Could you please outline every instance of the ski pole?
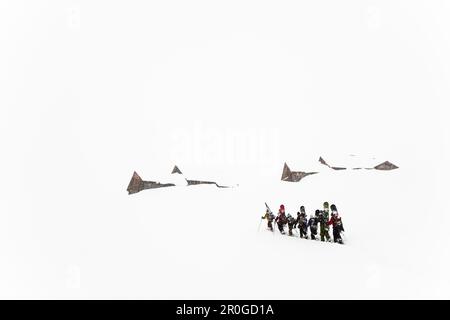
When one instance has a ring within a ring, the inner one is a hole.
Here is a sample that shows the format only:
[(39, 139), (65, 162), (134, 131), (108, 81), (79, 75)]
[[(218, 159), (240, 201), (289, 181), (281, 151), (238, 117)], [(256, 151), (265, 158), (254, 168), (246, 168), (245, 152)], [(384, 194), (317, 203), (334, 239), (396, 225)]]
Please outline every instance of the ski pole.
[(260, 230), (260, 227), (263, 219), (261, 217), (260, 222), (258, 227), (258, 231), (257, 232), (261, 231)]

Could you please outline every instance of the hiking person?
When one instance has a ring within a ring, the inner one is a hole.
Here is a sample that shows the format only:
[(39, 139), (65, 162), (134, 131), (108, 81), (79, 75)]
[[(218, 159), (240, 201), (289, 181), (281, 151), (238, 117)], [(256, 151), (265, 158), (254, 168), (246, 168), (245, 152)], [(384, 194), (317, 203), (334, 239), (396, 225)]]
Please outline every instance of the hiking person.
[(344, 231), (342, 220), (338, 213), (336, 206), (332, 205), (331, 208), (332, 212), (330, 221), (326, 224), (334, 226), (333, 227), (333, 239), (335, 243), (338, 243), (343, 244), (343, 241), (341, 236), (341, 232)]
[(297, 216), (296, 223), (297, 224), (300, 231), (300, 238), (304, 238), (307, 239), (307, 217), (306, 215), (304, 206), (301, 206), (300, 208), (300, 212), (297, 212)]
[(311, 238), (312, 240), (316, 240), (317, 232), (318, 231), (319, 215), (320, 211), (316, 209), (314, 217), (312, 214), (308, 222), (308, 226), (310, 229)]
[(320, 221), (319, 219), (320, 225), (320, 235), (321, 241), (331, 241), (329, 233), (329, 227), (328, 223), (329, 219), (329, 203), (324, 201), (323, 206), (323, 210), (319, 213)]
[(271, 231), (273, 232), (273, 225), (272, 225), (274, 218), (275, 220), (275, 215), (268, 209), (266, 209), (266, 213), (265, 214), (261, 219), (267, 219), (267, 228)]
[(286, 218), (284, 205), (282, 204), (280, 207), (277, 217), (275, 219), (276, 223), (277, 221), (278, 228), (281, 234), (285, 234), (284, 227), (284, 226), (287, 222), (287, 218)]
[(297, 220), (293, 218), (291, 214), (288, 214), (287, 217), (287, 221), (289, 232), (289, 236), (292, 236), (293, 235), (292, 231), (295, 225), (296, 221)]

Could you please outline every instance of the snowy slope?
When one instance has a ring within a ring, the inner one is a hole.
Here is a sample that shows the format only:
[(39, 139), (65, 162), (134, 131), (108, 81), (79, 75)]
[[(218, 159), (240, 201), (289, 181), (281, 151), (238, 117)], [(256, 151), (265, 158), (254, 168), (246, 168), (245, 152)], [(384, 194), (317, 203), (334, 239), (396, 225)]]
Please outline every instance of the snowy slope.
[[(448, 240), (438, 232), (445, 229), (435, 222), (435, 209), (432, 203), (420, 200), (425, 190), (411, 182), (411, 172), (406, 169), (389, 172), (341, 172), (313, 176), (298, 183), (275, 182), (262, 185), (245, 185), (236, 189), (218, 190), (205, 185), (196, 189), (174, 189), (156, 194), (143, 193), (128, 201), (140, 209), (131, 215), (140, 223), (143, 240), (146, 244), (146, 253), (139, 259), (151, 274), (139, 280), (159, 288), (153, 297), (236, 298), (409, 298), (439, 296), (442, 290), (448, 293), (448, 278), (440, 262), (447, 263), (446, 256), (436, 246)], [(288, 212), (295, 213), (300, 204), (306, 205), (308, 213), (320, 206), (324, 199), (338, 204), (346, 229), (346, 246), (303, 240), (269, 233), (264, 226), (257, 232), (260, 216), (264, 211), (264, 201), (268, 201), (274, 211), (281, 202), (285, 204)], [(176, 221), (172, 227), (159, 229), (155, 222), (155, 215), (169, 213), (169, 220)], [(276, 280), (280, 272), (284, 278)], [(155, 280), (153, 272), (159, 275)]]

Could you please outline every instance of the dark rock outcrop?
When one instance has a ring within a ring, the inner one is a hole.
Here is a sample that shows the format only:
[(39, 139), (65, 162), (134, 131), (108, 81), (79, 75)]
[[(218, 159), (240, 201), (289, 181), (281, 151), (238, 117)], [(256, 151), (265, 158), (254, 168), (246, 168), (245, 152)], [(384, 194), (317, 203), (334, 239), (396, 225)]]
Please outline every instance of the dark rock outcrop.
[(188, 186), (198, 185), (203, 184), (213, 184), (217, 186), (219, 188), (228, 188), (228, 186), (223, 186), (216, 183), (217, 182), (210, 181), (192, 180), (186, 179)]
[(345, 170), (348, 168), (343, 167), (339, 167), (331, 166), (321, 157), (319, 157), (319, 162), (324, 165), (334, 170)]
[(301, 180), (305, 177), (310, 175), (317, 174), (317, 172), (309, 172), (295, 171), (291, 171), (285, 162), (284, 166), (281, 179), (283, 181), (293, 182), (297, 182)]
[(379, 170), (391, 170), (398, 169), (399, 167), (395, 165), (388, 161), (386, 161), (374, 167), (374, 169)]
[(165, 184), (153, 181), (145, 181), (135, 172), (134, 172), (127, 189), (129, 195), (130, 194), (134, 194), (146, 189), (153, 189), (158, 188), (176, 186), (173, 184), (169, 183)]
[(171, 173), (172, 174), (176, 174), (174, 173), (181, 174), (182, 174), (181, 170), (175, 165)]

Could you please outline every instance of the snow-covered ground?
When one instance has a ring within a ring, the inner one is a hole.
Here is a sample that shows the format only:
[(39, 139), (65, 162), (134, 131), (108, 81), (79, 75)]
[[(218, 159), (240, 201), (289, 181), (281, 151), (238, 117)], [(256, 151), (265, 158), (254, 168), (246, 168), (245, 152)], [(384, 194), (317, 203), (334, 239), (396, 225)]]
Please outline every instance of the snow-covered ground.
[[(55, 1), (44, 4), (34, 1), (2, 1), (0, 5), (0, 142), (0, 298), (174, 298), (189, 299), (418, 298), (450, 298), (450, 252), (448, 194), (450, 70), (449, 4), (426, 1), (387, 3), (374, 0), (370, 6), (361, 2), (229, 1), (220, 4), (212, 1), (118, 2)], [(282, 203), (292, 215), (304, 204), (309, 215), (325, 201), (336, 204), (345, 223), (345, 246), (271, 234), (260, 223), (266, 201), (275, 212)], [(177, 186), (127, 195), (126, 188), (135, 169), (144, 180), (177, 181)], [(332, 166), (372, 166), (388, 160), (400, 167), (395, 171), (359, 170), (334, 171), (318, 163), (320, 155)], [(237, 186), (226, 190), (206, 185), (186, 187), (171, 171), (175, 163), (188, 179), (210, 180)], [(294, 171), (321, 171), (297, 183), (280, 182), (284, 161)]]

